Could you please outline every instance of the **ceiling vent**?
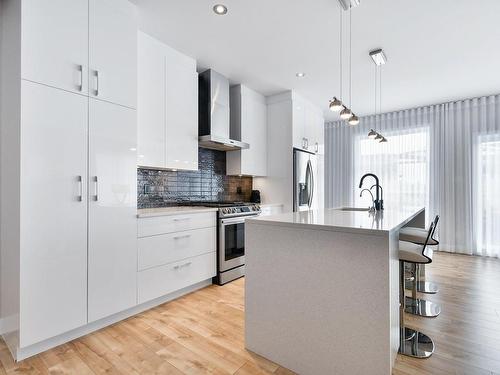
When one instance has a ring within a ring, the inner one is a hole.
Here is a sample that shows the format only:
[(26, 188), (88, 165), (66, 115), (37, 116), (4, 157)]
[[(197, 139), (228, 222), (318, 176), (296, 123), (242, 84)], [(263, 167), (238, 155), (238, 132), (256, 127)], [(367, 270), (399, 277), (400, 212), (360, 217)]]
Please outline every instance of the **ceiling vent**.
[(360, 5), (360, 0), (338, 0), (339, 3), (343, 10), (347, 11), (351, 8), (354, 8)]

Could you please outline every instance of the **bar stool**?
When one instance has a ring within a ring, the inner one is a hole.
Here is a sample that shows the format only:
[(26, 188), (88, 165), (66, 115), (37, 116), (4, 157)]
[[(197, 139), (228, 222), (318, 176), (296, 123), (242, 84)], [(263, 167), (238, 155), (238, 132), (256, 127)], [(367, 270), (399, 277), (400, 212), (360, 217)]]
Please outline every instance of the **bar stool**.
[[(417, 291), (421, 293), (434, 294), (438, 292), (438, 286), (436, 283), (424, 281), (421, 281), (421, 272), (424, 267), (419, 264), (414, 264), (413, 272), (415, 276), (415, 280), (411, 282), (406, 284), (407, 289), (413, 290), (413, 282), (417, 282)], [(427, 230), (422, 228), (410, 227), (405, 227), (400, 230), (399, 240), (403, 241), (412, 242), (420, 245), (424, 245), (427, 235)], [(432, 237), (429, 241), (429, 245), (434, 246), (439, 245), (439, 241)], [(434, 220), (435, 229), (436, 229), (439, 221), (439, 217), (437, 214)]]
[[(433, 251), (430, 244), (436, 240), (432, 240), (436, 227), (436, 219), (430, 226), (423, 244), (418, 244), (411, 242), (403, 241), (399, 240), (399, 258), (405, 262), (412, 264), (414, 268), (421, 264), (431, 263)], [(405, 311), (410, 314), (425, 317), (437, 317), (441, 311), (440, 305), (417, 297), (417, 287), (418, 283), (416, 279), (412, 284), (412, 296), (405, 299)], [(414, 276), (416, 277), (417, 271)]]
[(435, 227), (433, 222), (428, 230), (428, 234), (424, 245), (419, 245), (403, 241), (399, 241), (399, 256), (400, 288), (399, 292), (400, 304), (400, 341), (399, 354), (417, 358), (428, 358), (434, 353), (434, 344), (431, 338), (425, 334), (405, 326), (404, 319), (404, 314), (407, 309), (405, 294), (405, 285), (406, 281), (405, 272), (405, 262), (419, 264), (427, 264), (432, 262), (432, 249), (428, 247), (428, 243), (434, 231)]

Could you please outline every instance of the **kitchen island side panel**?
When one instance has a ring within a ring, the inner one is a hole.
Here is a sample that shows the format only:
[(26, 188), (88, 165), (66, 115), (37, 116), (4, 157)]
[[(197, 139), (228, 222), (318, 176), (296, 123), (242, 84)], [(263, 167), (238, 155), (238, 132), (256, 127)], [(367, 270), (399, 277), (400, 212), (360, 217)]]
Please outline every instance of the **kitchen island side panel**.
[(356, 234), (338, 231), (297, 229), (284, 226), (268, 225), (248, 220), (246, 233), (246, 348), (302, 375), (333, 374), (390, 374), (397, 350), (398, 335), (394, 335), (394, 323), (398, 318), (397, 307), (398, 301), (393, 301), (397, 291), (397, 270), (394, 266), (394, 238), (389, 245), (389, 232), (385, 235)]

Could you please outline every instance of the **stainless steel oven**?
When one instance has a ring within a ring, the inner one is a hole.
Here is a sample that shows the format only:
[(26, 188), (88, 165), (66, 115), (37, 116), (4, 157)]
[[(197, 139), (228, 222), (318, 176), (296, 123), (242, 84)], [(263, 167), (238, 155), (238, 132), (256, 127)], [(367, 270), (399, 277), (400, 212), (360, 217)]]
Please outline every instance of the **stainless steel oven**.
[(218, 223), (218, 274), (216, 282), (221, 285), (240, 277), (244, 276), (245, 272), (245, 220), (250, 217), (254, 217), (260, 214), (260, 207), (256, 205), (244, 206), (234, 209), (220, 209)]
[(219, 271), (223, 272), (245, 264), (245, 253), (244, 249), (245, 237), (245, 217), (239, 217), (235, 218), (219, 219), (219, 267)]
[(240, 202), (210, 202), (202, 201), (200, 202), (190, 202), (191, 205), (201, 206), (218, 207), (218, 226), (217, 230), (218, 234), (217, 249), (217, 275), (212, 282), (221, 285), (245, 275), (245, 218), (254, 217), (260, 215), (261, 211), (259, 204)]

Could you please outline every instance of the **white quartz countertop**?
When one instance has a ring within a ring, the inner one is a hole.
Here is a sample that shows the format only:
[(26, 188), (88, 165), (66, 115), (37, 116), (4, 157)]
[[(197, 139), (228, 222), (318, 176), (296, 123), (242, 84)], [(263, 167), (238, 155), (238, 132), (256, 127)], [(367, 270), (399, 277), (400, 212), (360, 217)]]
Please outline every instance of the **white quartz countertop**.
[(247, 222), (258, 224), (275, 225), (279, 226), (300, 227), (307, 229), (329, 230), (342, 231), (377, 234), (378, 233), (383, 234), (392, 230), (398, 229), (405, 225), (423, 211), (424, 207), (412, 208), (399, 208), (395, 207), (376, 212), (360, 211), (344, 211), (340, 208), (304, 211), (300, 212), (290, 212), (273, 215), (247, 219)]
[(140, 209), (137, 210), (137, 217), (140, 218), (160, 216), (176, 215), (183, 214), (190, 214), (208, 212), (215, 212), (219, 209), (215, 208), (205, 207), (181, 206), (175, 206), (171, 207), (154, 208)]

